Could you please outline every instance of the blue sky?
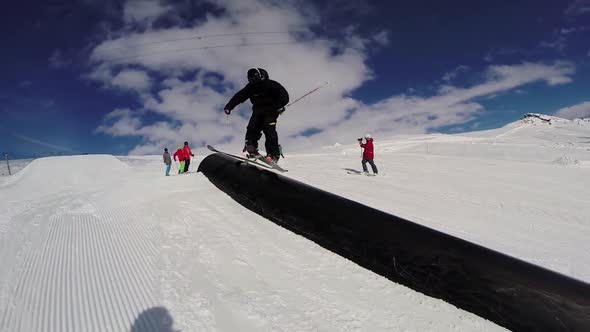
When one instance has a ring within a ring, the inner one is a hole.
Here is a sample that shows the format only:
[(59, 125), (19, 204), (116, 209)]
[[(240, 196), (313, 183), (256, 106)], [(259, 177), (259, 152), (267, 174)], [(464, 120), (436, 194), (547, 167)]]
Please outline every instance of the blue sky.
[(291, 107), (280, 120), (279, 132), (283, 145), (292, 149), (351, 142), (368, 131), (378, 139), (402, 133), (446, 132), (451, 133), (499, 127), (516, 120), (526, 111), (571, 117), (590, 115), (590, 0), (406, 1), (333, 1), (329, 3), (308, 1), (225, 0), (221, 1), (53, 1), (4, 4), (0, 32), (3, 43), (0, 65), (0, 149), (18, 157), (37, 155), (84, 153), (141, 154), (159, 152), (187, 139), (196, 147), (205, 143), (241, 146), (250, 109), (248, 102), (237, 109), (227, 123), (221, 107), (245, 82), (245, 72), (251, 65), (266, 68), (272, 77), (286, 86), (293, 99), (326, 82), (330, 84)]

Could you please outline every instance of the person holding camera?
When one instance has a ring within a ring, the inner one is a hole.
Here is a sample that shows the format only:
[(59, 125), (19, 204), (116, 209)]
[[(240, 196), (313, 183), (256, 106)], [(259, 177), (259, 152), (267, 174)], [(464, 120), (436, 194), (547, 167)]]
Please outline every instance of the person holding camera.
[(362, 165), (363, 171), (367, 176), (369, 173), (366, 165), (368, 162), (371, 166), (373, 172), (376, 176), (378, 174), (378, 170), (374, 162), (374, 149), (373, 140), (370, 134), (366, 134), (364, 138), (366, 143), (363, 143), (363, 138), (358, 138), (358, 141), (361, 148), (364, 149), (362, 157)]

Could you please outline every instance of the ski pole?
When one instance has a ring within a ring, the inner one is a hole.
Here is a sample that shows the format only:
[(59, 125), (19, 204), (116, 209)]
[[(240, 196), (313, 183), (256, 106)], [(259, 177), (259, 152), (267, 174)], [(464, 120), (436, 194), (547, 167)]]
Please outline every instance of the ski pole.
[(316, 91), (320, 89), (328, 84), (328, 82), (325, 82), (325, 83), (318, 87), (310, 91), (287, 105), (285, 106), (287, 107), (291, 106), (302, 99)]
[(306, 97), (311, 94), (325, 86), (328, 85), (328, 82), (325, 82), (325, 83), (318, 87), (310, 91), (302, 96), (298, 98), (292, 102), (286, 105), (285, 107), (289, 107)]

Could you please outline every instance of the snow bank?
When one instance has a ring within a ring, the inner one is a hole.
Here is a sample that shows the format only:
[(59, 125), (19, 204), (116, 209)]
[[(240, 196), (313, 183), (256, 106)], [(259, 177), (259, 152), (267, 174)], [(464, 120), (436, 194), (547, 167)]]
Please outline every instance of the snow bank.
[(34, 188), (34, 192), (58, 191), (76, 186), (95, 185), (101, 181), (110, 179), (114, 177), (119, 179), (129, 173), (129, 167), (122, 163), (117, 159), (110, 155), (82, 155), (80, 156), (48, 157), (35, 159), (17, 174), (6, 179), (2, 185), (4, 187), (13, 186), (18, 183), (20, 187), (29, 188)]

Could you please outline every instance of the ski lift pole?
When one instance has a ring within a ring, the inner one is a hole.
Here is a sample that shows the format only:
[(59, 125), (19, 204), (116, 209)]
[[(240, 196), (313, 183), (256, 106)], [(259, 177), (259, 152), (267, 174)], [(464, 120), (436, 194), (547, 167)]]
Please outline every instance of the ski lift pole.
[(9, 164), (8, 153), (5, 153), (5, 158), (7, 165), (9, 175), (11, 175), (10, 165)]

